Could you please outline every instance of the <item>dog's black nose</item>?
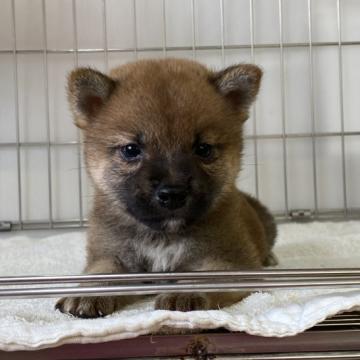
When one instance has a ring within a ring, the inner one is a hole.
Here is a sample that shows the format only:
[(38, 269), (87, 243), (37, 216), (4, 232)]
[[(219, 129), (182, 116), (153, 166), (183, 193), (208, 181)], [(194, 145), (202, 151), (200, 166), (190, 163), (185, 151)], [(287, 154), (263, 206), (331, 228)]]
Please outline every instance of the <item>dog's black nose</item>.
[(179, 209), (185, 205), (186, 200), (188, 193), (187, 188), (183, 186), (167, 185), (163, 185), (157, 190), (156, 194), (156, 198), (160, 205), (171, 210)]

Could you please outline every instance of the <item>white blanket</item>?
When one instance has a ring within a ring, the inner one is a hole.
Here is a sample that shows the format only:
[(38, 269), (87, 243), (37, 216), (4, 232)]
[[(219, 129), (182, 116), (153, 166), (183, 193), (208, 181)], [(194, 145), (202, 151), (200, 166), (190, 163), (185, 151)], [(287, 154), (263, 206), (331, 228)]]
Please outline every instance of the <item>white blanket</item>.
[[(153, 300), (136, 304), (105, 318), (93, 319), (78, 319), (53, 310), (56, 299), (0, 300), (0, 350), (23, 350), (56, 346), (66, 343), (79, 343), (100, 342), (134, 337), (143, 334), (155, 333), (162, 325), (180, 328), (193, 328), (209, 329), (223, 327), (233, 331), (244, 331), (248, 333), (266, 336), (284, 336), (293, 335), (306, 330), (327, 317), (342, 311), (350, 310), (360, 305), (360, 289), (352, 289), (343, 290), (282, 290), (270, 292), (257, 292), (237, 304), (222, 310), (187, 312), (153, 311)], [(279, 235), (275, 251), (282, 268), (320, 267), (360, 267), (360, 222), (334, 223), (288, 224), (279, 226)], [(74, 274), (81, 273), (84, 263), (85, 236), (83, 232), (66, 232), (59, 235), (52, 235), (29, 231), (26, 236), (22, 233), (0, 234), (0, 276), (47, 274)]]

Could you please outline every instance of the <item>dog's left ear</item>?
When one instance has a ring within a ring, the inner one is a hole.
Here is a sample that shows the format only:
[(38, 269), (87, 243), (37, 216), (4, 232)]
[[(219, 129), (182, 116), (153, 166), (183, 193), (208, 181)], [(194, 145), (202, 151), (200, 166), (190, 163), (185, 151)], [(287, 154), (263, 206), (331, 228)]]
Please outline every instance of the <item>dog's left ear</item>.
[(225, 97), (239, 110), (247, 111), (252, 103), (254, 101), (259, 90), (262, 74), (262, 70), (257, 66), (250, 64), (241, 64), (237, 65), (231, 66), (221, 71), (213, 73), (210, 78), (211, 83), (213, 83), (219, 92)]

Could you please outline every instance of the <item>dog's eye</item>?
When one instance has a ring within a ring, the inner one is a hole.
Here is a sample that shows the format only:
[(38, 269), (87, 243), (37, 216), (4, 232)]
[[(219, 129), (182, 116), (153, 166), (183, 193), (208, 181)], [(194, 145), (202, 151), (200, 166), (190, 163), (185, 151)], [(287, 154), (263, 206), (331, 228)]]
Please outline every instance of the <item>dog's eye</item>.
[(205, 143), (200, 143), (195, 145), (195, 151), (196, 155), (197, 155), (205, 159), (206, 159), (210, 158), (213, 153), (213, 146), (209, 144)]
[(120, 151), (124, 159), (129, 161), (134, 160), (136, 160), (141, 156), (142, 152), (140, 147), (136, 144), (131, 143), (124, 146), (120, 147)]

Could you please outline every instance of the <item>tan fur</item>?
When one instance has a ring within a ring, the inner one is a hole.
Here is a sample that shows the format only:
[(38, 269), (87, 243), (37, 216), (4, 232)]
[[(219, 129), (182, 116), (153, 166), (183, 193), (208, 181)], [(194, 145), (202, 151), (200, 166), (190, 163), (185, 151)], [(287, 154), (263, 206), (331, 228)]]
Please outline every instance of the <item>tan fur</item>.
[[(158, 271), (190, 271), (258, 269), (271, 260), (271, 250), (276, 234), (273, 218), (258, 201), (236, 189), (235, 181), (241, 166), (242, 138), (242, 125), (247, 118), (249, 108), (258, 92), (262, 72), (257, 66), (246, 64), (235, 65), (219, 72), (212, 71), (198, 63), (186, 60), (167, 59), (139, 61), (116, 68), (107, 76), (90, 69), (76, 69), (69, 77), (69, 100), (77, 125), (83, 129), (86, 165), (95, 187), (94, 207), (89, 220), (87, 273), (112, 273)], [(158, 229), (142, 220), (141, 209), (134, 213), (131, 201), (147, 197), (149, 205), (158, 211), (151, 195), (154, 187), (152, 171), (155, 166), (169, 184), (184, 182), (184, 173), (192, 174), (186, 181), (191, 184), (191, 200), (202, 211), (180, 210), (161, 222)], [(184, 311), (217, 308), (230, 305), (244, 297), (247, 293), (217, 293), (195, 294), (160, 294), (156, 300), (156, 308)], [(119, 309), (137, 298), (125, 297), (61, 299), (57, 305), (60, 310), (77, 316), (94, 317), (105, 315)], [(139, 143), (143, 147), (141, 161), (125, 161), (117, 150), (130, 143)], [(211, 159), (201, 159), (193, 152), (197, 139), (212, 146)], [(209, 200), (207, 207), (203, 209), (200, 199), (200, 195)], [(194, 214), (190, 223), (190, 213)]]

